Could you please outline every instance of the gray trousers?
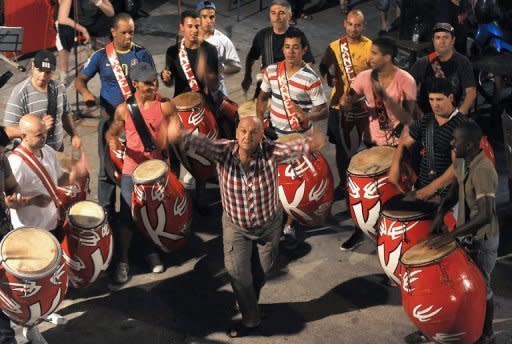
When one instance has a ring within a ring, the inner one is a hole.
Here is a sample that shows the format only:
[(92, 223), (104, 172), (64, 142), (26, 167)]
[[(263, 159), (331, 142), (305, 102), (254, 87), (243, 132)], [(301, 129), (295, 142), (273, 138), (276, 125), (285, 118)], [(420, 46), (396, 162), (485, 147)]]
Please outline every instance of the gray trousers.
[(491, 275), (496, 263), (498, 247), (499, 247), (499, 234), (493, 236), (486, 239), (477, 240), (473, 240), (468, 246), (470, 254), (474, 261), (481, 271), (486, 282), (486, 297), (489, 301), (493, 296), (493, 292), (491, 286)]
[(265, 283), (266, 277), (271, 270), (277, 259), (282, 220), (282, 212), (280, 211), (266, 226), (247, 229), (233, 224), (228, 217), (224, 214), (222, 218), (223, 228), (223, 245), (225, 266), (231, 280), (231, 284), (239, 305), (243, 324), (248, 327), (254, 327), (260, 324), (261, 318), (258, 306), (258, 301), (261, 289)]

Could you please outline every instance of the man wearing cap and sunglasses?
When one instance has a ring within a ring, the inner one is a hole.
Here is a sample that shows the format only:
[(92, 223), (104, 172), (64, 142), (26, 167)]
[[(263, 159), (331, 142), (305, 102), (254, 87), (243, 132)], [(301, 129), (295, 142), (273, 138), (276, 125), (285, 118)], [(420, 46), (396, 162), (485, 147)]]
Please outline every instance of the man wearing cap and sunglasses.
[(58, 151), (63, 151), (64, 147), (63, 139), (65, 130), (71, 137), (71, 143), (73, 148), (78, 149), (81, 145), (81, 140), (75, 127), (71, 111), (68, 104), (65, 86), (60, 81), (52, 80), (56, 67), (56, 58), (51, 52), (44, 50), (37, 53), (32, 64), (32, 75), (14, 87), (8, 101), (3, 120), (6, 132), (10, 138), (14, 138), (21, 137), (21, 131), (19, 127), (19, 122), (22, 117), (27, 114), (34, 114), (41, 118), (44, 122), (48, 133), (47, 144), (54, 149)]
[(241, 62), (235, 47), (231, 40), (223, 33), (216, 29), (216, 6), (214, 2), (206, 0), (201, 2), (196, 6), (196, 11), (199, 15), (200, 21), (199, 35), (200, 39), (204, 40), (216, 47), (218, 55), (219, 65), (219, 76), (220, 90), (224, 95), (228, 95), (224, 80), (224, 75), (234, 74), (239, 72), (241, 69)]
[(415, 79), (419, 89), (418, 104), (424, 114), (432, 112), (429, 100), (428, 92), (435, 78), (446, 78), (451, 82), (455, 89), (455, 104), (462, 114), (467, 114), (474, 103), (477, 94), (475, 81), (471, 62), (464, 56), (457, 52), (454, 47), (455, 41), (455, 37), (454, 28), (448, 23), (437, 23), (433, 28), (433, 40), (434, 52), (418, 60), (412, 67), (410, 72)]

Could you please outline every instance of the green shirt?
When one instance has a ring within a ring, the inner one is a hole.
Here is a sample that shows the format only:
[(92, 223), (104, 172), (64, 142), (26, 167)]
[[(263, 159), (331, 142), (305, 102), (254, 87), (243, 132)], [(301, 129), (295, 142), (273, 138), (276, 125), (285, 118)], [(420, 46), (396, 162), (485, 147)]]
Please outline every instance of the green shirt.
[[(477, 200), (483, 197), (491, 197), (495, 198), (498, 184), (498, 175), (492, 162), (488, 159), (482, 150), (470, 163), (466, 168), (464, 159), (457, 159), (454, 163), (455, 175), (457, 179), (459, 187), (459, 202), (457, 226), (462, 225), (478, 214), (478, 209)], [(498, 218), (496, 212), (496, 206), (494, 201), (494, 204), (489, 223), (480, 228), (474, 237), (478, 240), (499, 234), (499, 229)]]

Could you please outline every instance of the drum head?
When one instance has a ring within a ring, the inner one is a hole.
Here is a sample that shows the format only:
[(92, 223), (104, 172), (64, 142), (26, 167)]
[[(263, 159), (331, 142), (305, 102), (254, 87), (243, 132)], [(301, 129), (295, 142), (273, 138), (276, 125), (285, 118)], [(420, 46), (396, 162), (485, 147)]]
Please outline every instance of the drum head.
[(188, 110), (198, 106), (202, 103), (202, 98), (200, 93), (196, 92), (187, 92), (177, 96), (172, 100), (176, 106), (177, 110)]
[(383, 215), (389, 218), (400, 220), (409, 220), (422, 219), (427, 217), (427, 215), (432, 214), (436, 209), (438, 205), (437, 203), (429, 202), (418, 200), (408, 201), (404, 200), (404, 195), (397, 195), (388, 200), (383, 206), (382, 215)]
[(387, 146), (381, 146), (377, 147), (373, 147), (362, 151), (354, 155), (351, 159), (347, 172), (352, 175), (365, 176), (370, 176), (379, 174), (389, 169), (390, 168), (395, 148)]
[(102, 224), (105, 220), (105, 214), (104, 210), (98, 203), (91, 201), (81, 201), (76, 203), (69, 209), (68, 216), (69, 221), (74, 225), (79, 228), (84, 229), (95, 229)]
[(166, 174), (168, 170), (168, 166), (164, 161), (160, 160), (152, 159), (154, 160), (149, 160), (144, 162), (137, 167), (134, 171), (132, 175), (133, 180), (135, 184), (142, 184), (151, 182), (156, 180), (160, 178)]
[(453, 241), (440, 248), (436, 249), (432, 249), (428, 247), (428, 244), (433, 238), (426, 240), (419, 243), (404, 253), (401, 259), (402, 263), (407, 266), (422, 266), (432, 264), (446, 256), (456, 249), (457, 245), (455, 241)]
[(288, 143), (296, 141), (304, 141), (305, 139), (304, 135), (303, 135), (299, 133), (293, 133), (291, 134), (286, 135), (279, 137), (276, 141), (276, 142), (281, 143)]
[(3, 262), (2, 264), (5, 269), (17, 277), (27, 279), (37, 279), (50, 274), (57, 267), (61, 257), (61, 252), (59, 244), (55, 237), (49, 231), (38, 228), (30, 227), (21, 227), (6, 234), (0, 245), (0, 257)]

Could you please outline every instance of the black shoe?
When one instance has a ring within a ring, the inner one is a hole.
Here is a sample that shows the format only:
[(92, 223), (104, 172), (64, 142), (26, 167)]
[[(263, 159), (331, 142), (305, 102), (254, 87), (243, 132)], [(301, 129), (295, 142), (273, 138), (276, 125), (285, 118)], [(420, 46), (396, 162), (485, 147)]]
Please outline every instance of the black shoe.
[(241, 323), (236, 323), (226, 332), (227, 336), (231, 338), (237, 338), (249, 336), (258, 335), (260, 332), (260, 326), (252, 327), (247, 327)]
[(363, 233), (360, 229), (356, 229), (349, 239), (344, 242), (340, 245), (340, 250), (345, 251), (351, 251), (353, 250), (363, 243), (365, 238)]
[(482, 337), (474, 344), (494, 344), (496, 343), (496, 339), (494, 334), (490, 334), (492, 335), (482, 335)]
[(429, 341), (430, 340), (419, 331), (417, 331), (412, 333), (411, 333), (405, 337), (404, 338), (405, 343), (410, 344), (428, 343)]

